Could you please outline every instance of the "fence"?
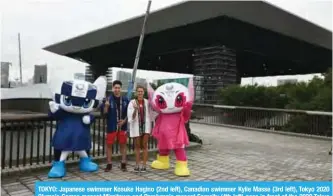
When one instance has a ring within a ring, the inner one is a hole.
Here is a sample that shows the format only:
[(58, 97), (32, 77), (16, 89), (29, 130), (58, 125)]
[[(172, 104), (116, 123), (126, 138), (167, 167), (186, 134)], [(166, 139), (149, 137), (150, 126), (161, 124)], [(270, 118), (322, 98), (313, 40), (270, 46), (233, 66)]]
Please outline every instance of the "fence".
[(235, 106), (213, 105), (205, 105), (197, 104), (193, 106), (193, 110), (195, 113), (191, 121), (192, 122), (211, 124), (222, 124), (261, 129), (282, 131), (329, 137), (332, 137), (332, 112), (310, 111), (292, 110), (268, 108), (246, 107)]
[[(24, 167), (28, 165), (38, 165), (51, 163), (53, 160), (53, 150), (51, 146), (52, 136), (55, 130), (56, 125), (56, 121), (52, 120), (45, 114), (27, 114), (23, 115), (15, 115), (2, 117), (1, 122), (1, 169)], [(92, 143), (91, 156), (96, 157), (106, 156), (105, 139), (106, 128), (105, 126), (105, 119), (98, 114), (96, 114), (96, 120), (91, 126)], [(156, 148), (156, 141), (151, 137), (148, 144), (148, 149), (152, 149)], [(128, 151), (132, 153), (134, 149), (133, 140), (129, 138), (128, 145)], [(113, 154), (119, 154), (118, 144), (113, 147)], [(79, 158), (74, 153), (68, 158), (74, 160)]]
[[(330, 112), (291, 110), (264, 108), (215, 105), (203, 105), (197, 104), (193, 106), (194, 115), (191, 122), (203, 123), (215, 125), (216, 124), (222, 124), (271, 130), (275, 130), (331, 137), (332, 133), (332, 112)], [(51, 163), (53, 159), (53, 150), (51, 146), (52, 136), (55, 130), (56, 122), (48, 117), (46, 114), (26, 114), (24, 115), (19, 115), (2, 116), (1, 123), (1, 169), (23, 167), (30, 165), (38, 165)], [(91, 126), (92, 142), (91, 157), (97, 157), (106, 156), (105, 143), (105, 132), (106, 134), (105, 119), (98, 114), (95, 114), (96, 120)], [(156, 148), (156, 141), (150, 137), (148, 148), (152, 149)], [(133, 152), (133, 140), (129, 138), (128, 145), (129, 152)], [(118, 144), (113, 147), (113, 154), (119, 154)], [(79, 159), (73, 154), (69, 158), (73, 160)]]

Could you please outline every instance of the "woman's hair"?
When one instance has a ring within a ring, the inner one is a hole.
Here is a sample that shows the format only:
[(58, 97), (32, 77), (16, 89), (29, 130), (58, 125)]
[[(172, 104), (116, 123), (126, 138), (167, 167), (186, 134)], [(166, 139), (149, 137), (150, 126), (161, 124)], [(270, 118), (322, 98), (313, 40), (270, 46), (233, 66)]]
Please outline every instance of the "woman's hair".
[(136, 91), (141, 88), (141, 90), (142, 88), (144, 92), (145, 90), (145, 88), (143, 86), (139, 85), (136, 86)]

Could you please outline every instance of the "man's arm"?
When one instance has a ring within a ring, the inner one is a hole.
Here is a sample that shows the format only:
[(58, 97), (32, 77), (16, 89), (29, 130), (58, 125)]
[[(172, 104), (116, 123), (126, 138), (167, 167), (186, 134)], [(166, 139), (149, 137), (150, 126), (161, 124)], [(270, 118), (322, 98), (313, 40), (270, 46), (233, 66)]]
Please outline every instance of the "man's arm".
[(126, 123), (128, 119), (128, 109), (130, 102), (126, 97), (126, 101), (127, 103), (125, 111), (126, 113), (124, 120), (124, 123)]
[(109, 99), (111, 98), (107, 97), (105, 101), (106, 102), (101, 105), (103, 115), (104, 114), (108, 114), (110, 105)]
[[(131, 109), (129, 106), (130, 103), (128, 99), (126, 98), (127, 99), (122, 100), (127, 103), (124, 109), (125, 112), (122, 114), (122, 118), (124, 119), (120, 120), (121, 126), (122, 126), (126, 123), (127, 123), (128, 118), (129, 120), (128, 115), (132, 114), (128, 112), (129, 107)], [(131, 122), (131, 119), (130, 120)]]

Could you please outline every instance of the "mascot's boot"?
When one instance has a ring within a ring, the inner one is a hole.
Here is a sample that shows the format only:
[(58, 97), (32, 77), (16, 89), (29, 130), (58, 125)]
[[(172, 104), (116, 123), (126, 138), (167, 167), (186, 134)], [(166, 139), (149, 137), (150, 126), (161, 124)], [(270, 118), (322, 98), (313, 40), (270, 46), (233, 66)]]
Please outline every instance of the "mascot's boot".
[(65, 176), (66, 174), (65, 162), (63, 161), (55, 161), (54, 163), (53, 161), (52, 167), (48, 174), (48, 177), (51, 178), (61, 178)]
[(81, 171), (86, 172), (93, 172), (98, 170), (98, 165), (96, 163), (92, 162), (90, 158), (88, 157), (84, 157), (86, 158), (81, 158), (80, 160), (79, 167)]
[(157, 169), (164, 170), (169, 169), (170, 165), (169, 160), (169, 156), (167, 155), (168, 156), (163, 156), (157, 155), (157, 160), (153, 161), (151, 165), (152, 168)]
[(175, 175), (183, 177), (184, 176), (189, 176), (190, 174), (190, 172), (187, 165), (187, 161), (178, 161), (177, 159), (175, 169)]

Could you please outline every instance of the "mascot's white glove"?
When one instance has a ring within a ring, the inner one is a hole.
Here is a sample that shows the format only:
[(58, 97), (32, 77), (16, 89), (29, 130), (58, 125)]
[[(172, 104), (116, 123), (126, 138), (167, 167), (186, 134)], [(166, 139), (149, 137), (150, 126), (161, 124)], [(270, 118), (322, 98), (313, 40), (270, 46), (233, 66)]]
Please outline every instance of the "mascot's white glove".
[(88, 124), (86, 125), (90, 124), (90, 122), (91, 120), (89, 115), (84, 115), (86, 116), (83, 116), (82, 120), (84, 124)]
[(49, 105), (51, 113), (54, 113), (59, 110), (59, 104), (55, 103), (57, 102), (51, 101), (50, 100)]

